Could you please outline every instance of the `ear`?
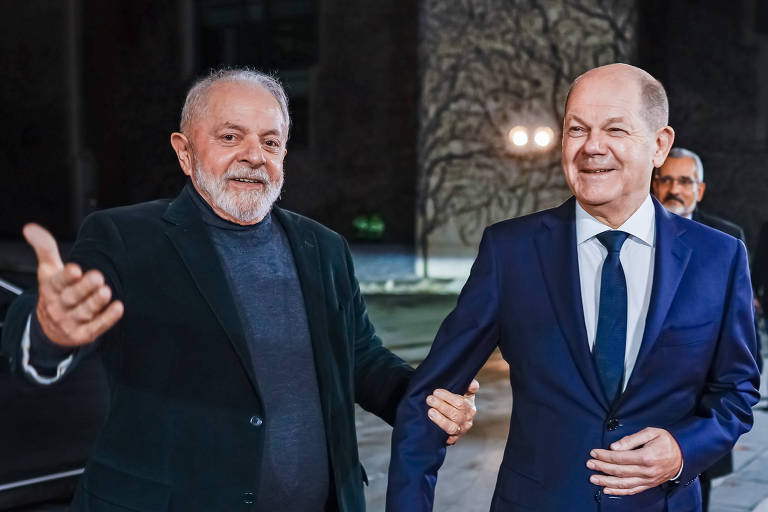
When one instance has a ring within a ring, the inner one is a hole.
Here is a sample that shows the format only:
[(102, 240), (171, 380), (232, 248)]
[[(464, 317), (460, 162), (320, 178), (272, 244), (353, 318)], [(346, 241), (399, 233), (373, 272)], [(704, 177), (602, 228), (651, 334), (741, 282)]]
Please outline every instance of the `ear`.
[(193, 160), (191, 143), (187, 137), (182, 133), (178, 132), (171, 133), (170, 141), (173, 148), (176, 153), (181, 169), (187, 176), (191, 175), (193, 168)]
[(703, 182), (698, 185), (698, 193), (697, 202), (700, 202), (703, 198), (706, 187), (706, 184)]
[(665, 126), (656, 132), (655, 144), (656, 150), (654, 154), (652, 162), (656, 168), (660, 168), (666, 159), (669, 152), (674, 142), (675, 136), (674, 130), (669, 126)]

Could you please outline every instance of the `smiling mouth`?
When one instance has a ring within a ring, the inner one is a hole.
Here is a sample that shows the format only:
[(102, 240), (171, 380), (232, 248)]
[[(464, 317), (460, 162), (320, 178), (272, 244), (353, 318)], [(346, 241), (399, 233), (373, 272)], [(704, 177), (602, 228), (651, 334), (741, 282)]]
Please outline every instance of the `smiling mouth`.
[(612, 171), (616, 170), (615, 169), (609, 168), (607, 169), (580, 169), (580, 171), (579, 172), (591, 174), (597, 174), (606, 173)]
[(243, 183), (256, 184), (265, 184), (264, 180), (258, 179), (238, 178), (231, 178), (232, 181), (235, 181)]

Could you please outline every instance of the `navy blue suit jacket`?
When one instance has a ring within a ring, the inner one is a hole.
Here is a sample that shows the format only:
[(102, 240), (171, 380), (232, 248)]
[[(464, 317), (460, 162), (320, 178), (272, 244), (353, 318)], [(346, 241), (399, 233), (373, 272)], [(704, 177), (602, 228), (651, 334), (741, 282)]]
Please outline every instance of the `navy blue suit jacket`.
[[(498, 223), (486, 229), (469, 278), (452, 313), (444, 320), (426, 360), (419, 366), (400, 405), (393, 437), (387, 503), (390, 512), (431, 510), (437, 473), (445, 454), (445, 434), (427, 419), (425, 397), (438, 386), (460, 394), (497, 346), (509, 365), (514, 401), (509, 434), (491, 507), (492, 511), (578, 512), (602, 510), (687, 512), (700, 510), (700, 493), (697, 475), (730, 450), (738, 437), (752, 426), (752, 407), (759, 399), (751, 287), (744, 245), (736, 239), (698, 223), (670, 214), (654, 200), (656, 216), (656, 246), (652, 292), (640, 353), (623, 395), (611, 406), (602, 393), (588, 345), (581, 300), (574, 219), (574, 198), (557, 208)], [(682, 451), (684, 466), (680, 479), (629, 497), (610, 497), (588, 481), (592, 473), (586, 466), (590, 449), (609, 446), (612, 442), (649, 426), (664, 428), (674, 436)]]

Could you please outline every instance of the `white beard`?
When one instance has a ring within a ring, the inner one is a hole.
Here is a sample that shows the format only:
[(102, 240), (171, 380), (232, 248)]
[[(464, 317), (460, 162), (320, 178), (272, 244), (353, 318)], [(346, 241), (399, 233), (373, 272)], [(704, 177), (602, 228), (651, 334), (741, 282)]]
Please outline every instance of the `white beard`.
[[(225, 213), (243, 224), (251, 224), (267, 215), (275, 202), (280, 196), (284, 180), (282, 174), (279, 181), (273, 181), (265, 170), (241, 165), (233, 165), (224, 174), (218, 178), (202, 169), (196, 158), (191, 177), (193, 183), (207, 201), (212, 202), (211, 206)], [(261, 180), (265, 185), (263, 191), (241, 192), (232, 192), (227, 189), (227, 181), (234, 178)]]

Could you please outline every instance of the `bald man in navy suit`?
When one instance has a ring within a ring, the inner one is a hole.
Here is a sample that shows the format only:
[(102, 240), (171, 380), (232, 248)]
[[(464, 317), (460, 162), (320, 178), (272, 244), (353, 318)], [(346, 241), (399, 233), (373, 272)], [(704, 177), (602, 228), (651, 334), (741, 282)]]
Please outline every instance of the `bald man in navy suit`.
[(514, 402), (509, 435), (491, 506), (491, 511), (536, 512), (592, 511), (689, 512), (702, 510), (698, 474), (730, 450), (740, 435), (752, 428), (752, 407), (759, 399), (751, 287), (744, 244), (702, 224), (668, 213), (649, 193), (652, 170), (663, 163), (674, 141), (674, 131), (668, 125), (668, 101), (662, 85), (646, 72), (623, 63), (592, 69), (573, 82), (565, 107), (562, 166), (573, 197), (557, 208), (498, 223), (485, 230), (472, 271), (455, 308), (442, 324), (427, 359), (419, 366), (398, 409), (392, 445), (387, 511), (431, 511), (438, 469), (443, 462), (445, 435), (424, 419), (429, 392), (437, 386), (456, 391), (465, 387), (497, 346), (509, 365)]

